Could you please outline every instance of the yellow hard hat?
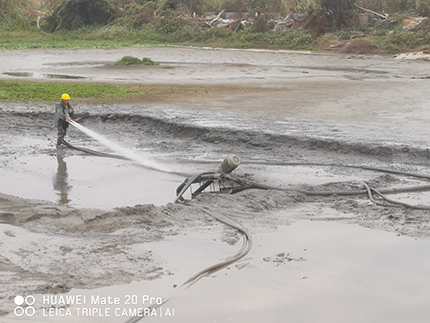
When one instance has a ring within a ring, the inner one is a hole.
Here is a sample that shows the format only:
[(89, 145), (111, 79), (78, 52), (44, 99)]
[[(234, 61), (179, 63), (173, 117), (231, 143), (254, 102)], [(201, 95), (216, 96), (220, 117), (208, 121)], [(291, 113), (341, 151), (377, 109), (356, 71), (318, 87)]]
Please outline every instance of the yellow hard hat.
[(68, 94), (64, 93), (63, 95), (62, 93), (61, 99), (64, 100), (70, 100), (70, 96)]

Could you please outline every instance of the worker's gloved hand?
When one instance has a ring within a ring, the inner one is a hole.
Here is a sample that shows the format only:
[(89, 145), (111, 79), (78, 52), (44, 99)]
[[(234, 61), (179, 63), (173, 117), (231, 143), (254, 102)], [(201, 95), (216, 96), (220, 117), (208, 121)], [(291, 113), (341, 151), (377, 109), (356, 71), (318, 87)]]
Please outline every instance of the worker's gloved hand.
[(69, 122), (71, 121), (71, 118), (67, 117), (66, 116), (66, 121)]

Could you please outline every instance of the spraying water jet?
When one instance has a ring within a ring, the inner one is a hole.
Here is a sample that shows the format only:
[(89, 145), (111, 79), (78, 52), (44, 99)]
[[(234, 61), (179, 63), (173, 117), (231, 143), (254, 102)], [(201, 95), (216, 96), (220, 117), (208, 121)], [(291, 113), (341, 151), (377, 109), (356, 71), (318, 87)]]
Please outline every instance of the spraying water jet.
[[(125, 159), (131, 160), (147, 168), (163, 172), (170, 173), (176, 173), (171, 168), (159, 162), (154, 160), (149, 157), (138, 154), (116, 143), (102, 135), (91, 130), (85, 127), (73, 120), (72, 119), (69, 123), (76, 128), (110, 149), (114, 151), (117, 155), (112, 155), (117, 157), (121, 157)], [(71, 146), (75, 149), (76, 147)], [(66, 143), (70, 146), (70, 144)]]
[(131, 160), (145, 167), (163, 172), (179, 174), (188, 176), (185, 180), (177, 189), (175, 202), (184, 202), (183, 196), (186, 191), (191, 189), (192, 184), (200, 183), (198, 189), (191, 193), (191, 199), (204, 191), (209, 187), (212, 187), (212, 191), (235, 193), (248, 187), (226, 175), (229, 174), (240, 165), (240, 159), (235, 155), (231, 155), (224, 159), (215, 172), (207, 172), (191, 175), (176, 171), (146, 156), (140, 155), (110, 140), (104, 136), (93, 131), (81, 125), (75, 121), (71, 120), (70, 124), (107, 147), (114, 151), (116, 155), (97, 152), (86, 148), (76, 147), (64, 141), (65, 144), (71, 148), (80, 150), (86, 152), (104, 156)]

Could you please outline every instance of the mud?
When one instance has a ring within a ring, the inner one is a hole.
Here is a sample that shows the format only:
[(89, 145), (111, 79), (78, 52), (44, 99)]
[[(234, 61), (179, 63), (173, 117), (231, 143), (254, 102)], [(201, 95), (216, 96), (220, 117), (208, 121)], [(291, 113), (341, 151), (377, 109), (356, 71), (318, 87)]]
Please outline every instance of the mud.
[[(426, 68), (429, 62), (395, 60), (389, 57), (347, 56), (286, 52), (211, 50), (184, 48), (134, 48), (125, 50), (45, 50), (1, 52), (0, 75), (4, 79), (23, 78), (38, 81), (49, 75), (70, 75), (70, 81), (81, 82), (83, 77), (93, 82), (131, 82), (151, 86), (167, 84), (208, 84), (225, 86), (221, 92), (162, 98), (161, 102), (137, 102), (76, 105), (78, 122), (135, 152), (175, 169), (180, 175), (148, 170), (133, 162), (94, 156), (64, 148), (56, 150), (52, 119), (53, 105), (0, 103), (0, 284), (0, 322), (125, 322), (128, 316), (77, 315), (77, 304), (43, 304), (43, 295), (113, 295), (123, 299), (128, 295), (175, 296), (164, 306), (175, 310), (175, 317), (145, 317), (150, 321), (200, 322), (209, 321), (284, 322), (287, 315), (297, 321), (361, 322), (365, 321), (424, 322), (428, 316), (428, 264), (423, 259), (430, 248), (429, 211), (396, 206), (385, 207), (373, 204), (366, 195), (308, 196), (301, 191), (358, 191), (364, 189), (363, 180), (377, 190), (427, 185), (429, 180), (344, 166), (367, 166), (427, 175), (430, 155), (427, 145), (429, 130)], [(184, 204), (174, 204), (175, 190), (188, 174), (215, 170), (223, 159), (230, 154), (237, 154), (243, 162), (234, 173), (243, 178), (284, 190), (246, 190), (236, 194), (203, 194)], [(198, 271), (238, 252), (242, 239), (239, 233), (214, 219), (210, 214), (237, 219), (249, 232), (255, 242), (249, 255), (236, 264), (203, 279), (187, 290), (175, 292), (180, 285)], [(144, 56), (163, 63), (158, 69), (116, 68), (110, 64), (125, 55)], [(110, 150), (74, 128), (70, 128), (66, 139), (73, 144), (105, 152)], [(36, 315), (16, 317), (14, 298), (18, 295), (34, 295)], [(389, 197), (417, 205), (430, 205), (429, 192), (393, 194)], [(72, 317), (60, 316), (58, 308), (70, 308)], [(242, 91), (228, 91), (229, 85), (243, 87)], [(58, 309), (52, 316), (46, 316), (46, 308)]]

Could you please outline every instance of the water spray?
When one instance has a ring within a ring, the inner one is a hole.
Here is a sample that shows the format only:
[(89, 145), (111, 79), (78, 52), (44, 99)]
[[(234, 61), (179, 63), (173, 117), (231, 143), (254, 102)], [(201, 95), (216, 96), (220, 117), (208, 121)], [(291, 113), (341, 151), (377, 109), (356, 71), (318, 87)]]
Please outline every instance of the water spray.
[(71, 120), (69, 123), (73, 126), (112, 150), (116, 153), (145, 167), (149, 168), (163, 172), (170, 173), (175, 173), (172, 169), (146, 156), (143, 156), (132, 151), (112, 141), (104, 136), (93, 131), (81, 125), (75, 121)]

